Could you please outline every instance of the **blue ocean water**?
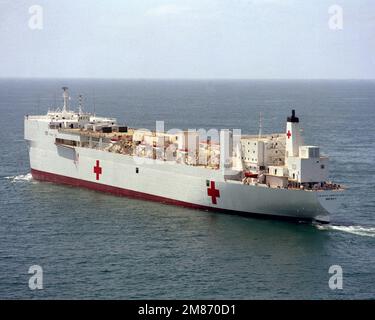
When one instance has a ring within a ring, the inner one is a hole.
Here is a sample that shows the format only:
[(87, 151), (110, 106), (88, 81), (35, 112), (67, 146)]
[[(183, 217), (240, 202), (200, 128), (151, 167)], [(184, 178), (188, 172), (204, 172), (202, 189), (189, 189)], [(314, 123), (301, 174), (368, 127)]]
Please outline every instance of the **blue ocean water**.
[[(125, 80), (30, 80), (4, 79), (0, 81), (0, 151), (0, 298), (54, 299), (61, 298), (105, 298), (126, 299), (171, 298), (288, 299), (375, 298), (375, 165), (375, 81), (239, 81)], [(30, 174), (26, 145), (23, 139), (23, 115), (45, 113), (48, 107), (60, 103), (62, 85), (69, 85), (73, 103), (77, 102), (77, 95), (83, 93), (85, 109), (103, 115), (114, 116), (133, 127), (155, 128), (155, 120), (164, 120), (167, 128), (239, 128), (246, 133), (257, 133), (259, 112), (263, 113), (263, 132), (283, 132), (287, 116), (294, 107), (301, 121), (306, 143), (320, 145), (324, 153), (331, 157), (331, 178), (348, 188), (344, 206), (332, 214), (332, 226), (325, 227), (303, 224), (263, 220), (199, 211), (103, 194), (87, 190), (33, 181)], [(44, 290), (30, 291), (28, 268), (36, 264), (43, 267)], [(330, 265), (340, 265), (343, 270), (343, 290), (331, 290), (328, 285)]]

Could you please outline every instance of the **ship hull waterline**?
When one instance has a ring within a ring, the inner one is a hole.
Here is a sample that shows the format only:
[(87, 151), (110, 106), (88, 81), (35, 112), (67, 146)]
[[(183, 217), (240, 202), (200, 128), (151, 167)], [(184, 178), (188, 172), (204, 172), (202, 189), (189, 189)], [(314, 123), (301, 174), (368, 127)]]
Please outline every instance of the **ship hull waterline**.
[(235, 215), (245, 217), (268, 220), (276, 220), (300, 223), (309, 223), (314, 222), (322, 224), (329, 224), (330, 220), (328, 216), (329, 212), (325, 212), (320, 220), (318, 216), (314, 217), (286, 216), (273, 213), (260, 213), (219, 208), (213, 207), (182, 201), (160, 196), (137, 191), (109, 185), (105, 184), (81, 179), (33, 169), (31, 169), (32, 178), (38, 181), (50, 182), (57, 184), (75, 187), (82, 188), (113, 195), (149, 201), (156, 202), (166, 205), (178, 206), (195, 210), (207, 211)]

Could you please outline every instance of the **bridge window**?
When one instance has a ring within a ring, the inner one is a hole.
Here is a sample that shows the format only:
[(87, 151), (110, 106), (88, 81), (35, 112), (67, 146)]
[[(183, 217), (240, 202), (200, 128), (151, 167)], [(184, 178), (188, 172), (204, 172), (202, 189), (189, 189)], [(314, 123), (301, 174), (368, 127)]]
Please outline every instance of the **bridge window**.
[(58, 138), (56, 138), (55, 143), (58, 144), (66, 145), (71, 146), (77, 146), (77, 141), (70, 140)]

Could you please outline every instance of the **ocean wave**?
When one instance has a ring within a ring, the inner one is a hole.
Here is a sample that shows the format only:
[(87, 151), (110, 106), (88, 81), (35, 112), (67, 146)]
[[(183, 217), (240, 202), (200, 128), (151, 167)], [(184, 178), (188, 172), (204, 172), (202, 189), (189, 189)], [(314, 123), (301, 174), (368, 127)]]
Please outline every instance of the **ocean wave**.
[(9, 176), (4, 178), (7, 179), (13, 182), (27, 181), (27, 182), (32, 180), (32, 176), (31, 173), (28, 173), (23, 175)]
[(363, 236), (371, 237), (375, 237), (375, 227), (363, 226), (354, 226), (356, 225), (350, 226), (329, 225), (317, 225), (318, 230), (328, 230), (339, 231), (353, 234)]

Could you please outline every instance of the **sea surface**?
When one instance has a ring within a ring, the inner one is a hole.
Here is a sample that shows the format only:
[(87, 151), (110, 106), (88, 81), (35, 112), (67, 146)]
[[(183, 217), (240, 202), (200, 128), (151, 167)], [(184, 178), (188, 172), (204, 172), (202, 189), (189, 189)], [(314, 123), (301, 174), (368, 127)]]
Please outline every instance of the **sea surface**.
[[(325, 81), (165, 80), (101, 80), (1, 79), (0, 87), (0, 298), (53, 299), (162, 299), (265, 299), (375, 299), (375, 81)], [(100, 115), (113, 116), (133, 127), (155, 128), (155, 120), (164, 120), (167, 128), (239, 128), (245, 133), (258, 133), (259, 112), (263, 112), (263, 133), (284, 132), (286, 119), (293, 107), (300, 118), (306, 143), (320, 146), (323, 153), (330, 156), (331, 179), (348, 187), (343, 206), (332, 214), (332, 224), (328, 226), (257, 219), (188, 209), (103, 194), (87, 190), (34, 181), (31, 177), (26, 145), (23, 139), (23, 120), (25, 114), (44, 114), (49, 108), (62, 105), (61, 90), (62, 85), (70, 86), (71, 104), (76, 106), (78, 93), (84, 95), (84, 109)], [(43, 267), (43, 290), (29, 290), (29, 268), (32, 264)], [(329, 267), (339, 265), (343, 272), (343, 288), (334, 290), (329, 287)]]

